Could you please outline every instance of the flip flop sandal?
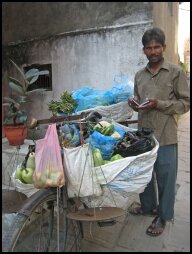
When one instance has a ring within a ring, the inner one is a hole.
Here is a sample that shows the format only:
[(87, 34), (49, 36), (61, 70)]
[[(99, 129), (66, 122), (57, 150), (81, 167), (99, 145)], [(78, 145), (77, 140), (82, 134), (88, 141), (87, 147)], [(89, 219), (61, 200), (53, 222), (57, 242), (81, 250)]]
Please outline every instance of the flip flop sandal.
[(141, 208), (141, 204), (137, 202), (133, 202), (129, 208), (128, 207), (128, 212), (133, 215), (139, 215), (150, 216), (152, 217), (157, 215), (157, 211), (158, 210), (154, 209), (150, 212), (146, 213), (145, 214)]
[[(166, 221), (157, 216), (156, 216), (154, 220), (153, 220), (151, 225), (147, 228), (146, 233), (147, 235), (155, 237), (161, 235), (163, 233), (166, 223)], [(158, 227), (161, 230), (157, 230)]]

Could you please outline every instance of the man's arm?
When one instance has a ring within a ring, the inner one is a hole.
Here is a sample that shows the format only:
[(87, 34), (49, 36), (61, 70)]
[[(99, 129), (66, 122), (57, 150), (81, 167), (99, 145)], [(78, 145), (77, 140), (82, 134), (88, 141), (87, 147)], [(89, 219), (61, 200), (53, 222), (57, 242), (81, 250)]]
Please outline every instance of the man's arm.
[(190, 107), (190, 92), (189, 87), (187, 82), (186, 77), (183, 71), (181, 71), (183, 70), (179, 71), (177, 76), (174, 78), (173, 83), (174, 91), (176, 99), (174, 100), (164, 100), (166, 101), (161, 100), (157, 100), (157, 103), (156, 108), (166, 114), (183, 114), (189, 111)]

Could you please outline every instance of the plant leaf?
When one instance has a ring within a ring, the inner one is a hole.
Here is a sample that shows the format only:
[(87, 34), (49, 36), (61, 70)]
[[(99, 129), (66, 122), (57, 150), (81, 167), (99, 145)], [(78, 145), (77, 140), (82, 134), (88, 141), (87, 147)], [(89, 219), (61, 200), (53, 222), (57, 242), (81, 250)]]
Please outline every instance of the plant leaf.
[(40, 71), (37, 69), (33, 68), (29, 70), (25, 73), (25, 78), (29, 80), (31, 78), (35, 76), (44, 75), (48, 75), (49, 73), (49, 71), (48, 70), (44, 70)]
[(4, 101), (14, 103), (18, 103), (13, 99), (8, 97), (4, 97)]
[[(17, 114), (9, 112), (5, 114), (4, 118), (4, 122), (5, 124), (12, 123), (13, 122), (12, 118), (13, 120), (13, 117)], [(11, 122), (10, 120), (11, 118)]]
[(9, 106), (10, 108), (11, 103), (4, 103), (1, 105), (5, 106)]
[(39, 71), (39, 75), (48, 75), (49, 73), (49, 71), (47, 70), (41, 70), (43, 71)]
[(22, 88), (23, 88), (23, 84), (19, 81), (16, 79), (12, 77), (9, 77), (10, 82), (11, 81)]
[(23, 123), (27, 121), (27, 113), (24, 111), (18, 111), (17, 118), (19, 121), (19, 122)]
[(24, 92), (23, 88), (22, 88), (16, 84), (12, 82), (9, 82), (9, 86), (12, 87), (10, 88), (20, 93), (24, 94)]
[(38, 69), (34, 68), (33, 68), (29, 70), (25, 73), (25, 78), (28, 79), (35, 76), (44, 75), (48, 75), (49, 73), (49, 71), (48, 70), (44, 70), (40, 71)]
[(19, 72), (25, 81), (25, 76), (23, 71), (22, 70), (13, 60), (9, 59), (10, 61), (16, 68)]
[(43, 71), (39, 71), (38, 69), (38, 72), (35, 72), (37, 73), (32, 76), (30, 76), (26, 79), (29, 81), (29, 84), (33, 84), (39, 77), (41, 75), (45, 75), (49, 74), (49, 71), (45, 70)]
[(40, 89), (36, 89), (29, 91), (28, 90), (26, 94), (28, 95), (32, 93), (38, 92), (42, 92), (47, 91), (47, 89), (39, 88)]
[(37, 80), (39, 77), (39, 75), (32, 77), (30, 81), (29, 80), (29, 85), (33, 84), (36, 80), (37, 82)]
[(34, 68), (33, 68), (29, 70), (25, 73), (25, 78), (28, 79), (35, 76), (39, 75), (38, 72), (39, 74), (39, 70)]
[(20, 103), (24, 103), (28, 102), (28, 100), (27, 96), (18, 96), (17, 98), (17, 102)]

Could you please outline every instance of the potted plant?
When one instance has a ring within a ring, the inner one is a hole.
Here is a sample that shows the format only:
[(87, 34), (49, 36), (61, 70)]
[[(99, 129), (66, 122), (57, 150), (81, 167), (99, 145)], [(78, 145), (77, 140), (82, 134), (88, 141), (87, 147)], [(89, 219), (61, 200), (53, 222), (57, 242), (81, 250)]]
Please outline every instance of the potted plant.
[(33, 68), (29, 70), (25, 73), (15, 62), (10, 59), (10, 61), (18, 71), (21, 77), (21, 81), (15, 78), (8, 76), (9, 86), (12, 90), (12, 97), (4, 97), (3, 107), (5, 105), (4, 120), (4, 125), (5, 135), (8, 140), (10, 145), (20, 145), (24, 143), (24, 140), (27, 136), (27, 112), (25, 108), (26, 103), (30, 102), (29, 98), (28, 98), (30, 94), (39, 91), (44, 91), (47, 89), (38, 89), (30, 90), (30, 85), (34, 83), (38, 79), (39, 75), (45, 75), (50, 73), (46, 70), (40, 71), (37, 69)]

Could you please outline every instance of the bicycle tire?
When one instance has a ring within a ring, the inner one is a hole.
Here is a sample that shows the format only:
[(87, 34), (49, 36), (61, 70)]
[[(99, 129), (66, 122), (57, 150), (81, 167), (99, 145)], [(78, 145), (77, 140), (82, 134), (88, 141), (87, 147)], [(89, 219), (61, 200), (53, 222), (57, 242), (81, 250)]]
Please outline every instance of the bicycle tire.
[(61, 194), (62, 198), (59, 198), (59, 249), (58, 248), (58, 240), (54, 238), (56, 238), (58, 230), (57, 224), (56, 222), (58, 218), (57, 205), (57, 188), (52, 188), (48, 189), (44, 189), (40, 190), (36, 193), (27, 199), (20, 211), (18, 211), (10, 227), (8, 228), (6, 233), (4, 234), (2, 242), (3, 252), (77, 252), (80, 250), (80, 246), (79, 239), (81, 235), (79, 226), (77, 222), (72, 220), (68, 220), (66, 216), (67, 212), (73, 209), (67, 197), (65, 188), (61, 188)]

